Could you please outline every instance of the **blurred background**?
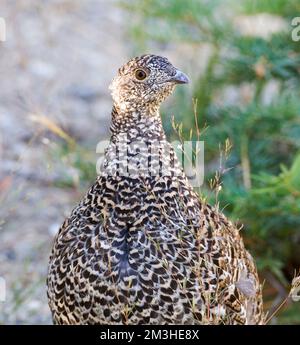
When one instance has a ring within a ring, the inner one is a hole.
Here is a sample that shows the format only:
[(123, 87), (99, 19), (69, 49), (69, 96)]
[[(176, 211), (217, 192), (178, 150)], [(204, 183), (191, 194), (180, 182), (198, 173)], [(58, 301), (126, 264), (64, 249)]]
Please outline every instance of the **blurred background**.
[[(293, 40), (292, 18), (300, 16), (300, 0), (242, 0), (164, 0), (81, 1), (77, 0), (4, 1), (0, 5), (0, 16), (6, 20), (6, 42), (0, 42), (0, 70), (1, 80), (0, 103), (0, 275), (6, 282), (6, 300), (0, 303), (0, 324), (47, 324), (52, 322), (47, 303), (45, 284), (48, 258), (53, 239), (60, 225), (95, 178), (96, 144), (101, 140), (108, 139), (111, 102), (108, 86), (120, 65), (133, 56), (149, 52), (166, 56), (176, 66), (186, 72), (192, 81), (189, 87), (178, 87), (175, 93), (163, 106), (162, 113), (165, 129), (170, 140), (180, 137), (205, 140), (205, 183), (199, 191), (201, 196), (218, 205), (231, 219), (244, 226), (242, 232), (247, 247), (256, 260), (264, 287), (265, 308), (272, 314), (289, 293), (291, 281), (300, 268), (300, 41)], [(289, 298), (270, 322), (274, 324), (300, 324), (300, 303)], [(195, 128), (195, 112), (200, 133)], [(170, 120), (174, 114), (176, 125)]]

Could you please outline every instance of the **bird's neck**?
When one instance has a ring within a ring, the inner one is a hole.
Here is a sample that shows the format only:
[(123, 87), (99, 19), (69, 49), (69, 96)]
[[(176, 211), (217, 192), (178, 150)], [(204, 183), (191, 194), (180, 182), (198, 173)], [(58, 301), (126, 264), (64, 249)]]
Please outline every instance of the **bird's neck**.
[(167, 141), (163, 129), (158, 107), (155, 109), (144, 108), (134, 109), (124, 111), (114, 105), (112, 112), (111, 137), (109, 145), (105, 152), (105, 156), (102, 166), (102, 176), (123, 176), (135, 178), (139, 176), (145, 177), (168, 176), (173, 176), (179, 171), (182, 176), (182, 169), (171, 144)]
[(165, 134), (163, 128), (158, 106), (142, 106), (134, 108), (129, 109), (125, 107), (123, 108), (115, 104), (112, 109), (112, 110), (111, 137), (113, 141), (118, 139), (121, 135), (122, 136), (126, 135), (129, 140), (139, 140), (143, 138), (151, 140), (165, 140)]

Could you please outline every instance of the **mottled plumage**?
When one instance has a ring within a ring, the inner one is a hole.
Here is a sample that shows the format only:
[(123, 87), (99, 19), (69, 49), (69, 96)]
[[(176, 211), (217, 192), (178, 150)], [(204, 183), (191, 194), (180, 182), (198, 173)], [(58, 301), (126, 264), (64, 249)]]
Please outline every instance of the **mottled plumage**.
[(48, 278), (48, 296), (54, 322), (60, 324), (247, 324), (263, 322), (261, 289), (253, 259), (246, 250), (237, 228), (217, 210), (201, 201), (190, 185), (171, 145), (167, 141), (163, 130), (159, 113), (159, 105), (173, 90), (176, 84), (188, 82), (187, 77), (176, 69), (167, 59), (153, 55), (146, 55), (131, 60), (120, 69), (111, 86), (114, 105), (112, 112), (111, 139), (107, 149), (101, 171), (96, 181), (79, 204), (65, 221), (56, 237), (50, 259)]

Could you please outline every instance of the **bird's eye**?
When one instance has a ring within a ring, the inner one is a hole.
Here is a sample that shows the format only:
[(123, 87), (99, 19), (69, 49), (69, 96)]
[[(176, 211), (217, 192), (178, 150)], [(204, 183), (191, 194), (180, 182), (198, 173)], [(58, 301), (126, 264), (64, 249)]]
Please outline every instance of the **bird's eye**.
[(147, 73), (143, 70), (141, 69), (137, 69), (135, 72), (135, 76), (137, 80), (143, 80), (147, 77)]

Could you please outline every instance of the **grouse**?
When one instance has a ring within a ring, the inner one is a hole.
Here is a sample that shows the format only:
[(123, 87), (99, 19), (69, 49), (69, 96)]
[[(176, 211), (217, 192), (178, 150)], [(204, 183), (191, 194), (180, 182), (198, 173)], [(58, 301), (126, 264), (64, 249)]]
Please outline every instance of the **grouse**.
[(172, 146), (166, 139), (159, 111), (160, 105), (172, 92), (177, 84), (189, 83), (188, 77), (176, 68), (164, 57), (148, 54), (132, 59), (120, 68), (110, 87), (113, 100), (110, 142), (104, 154), (100, 172), (95, 182), (62, 225), (55, 239), (49, 263), (47, 282), (49, 304), (55, 324), (262, 324), (264, 319), (261, 288), (253, 259), (246, 249), (237, 227), (215, 208), (201, 200), (190, 184)]

